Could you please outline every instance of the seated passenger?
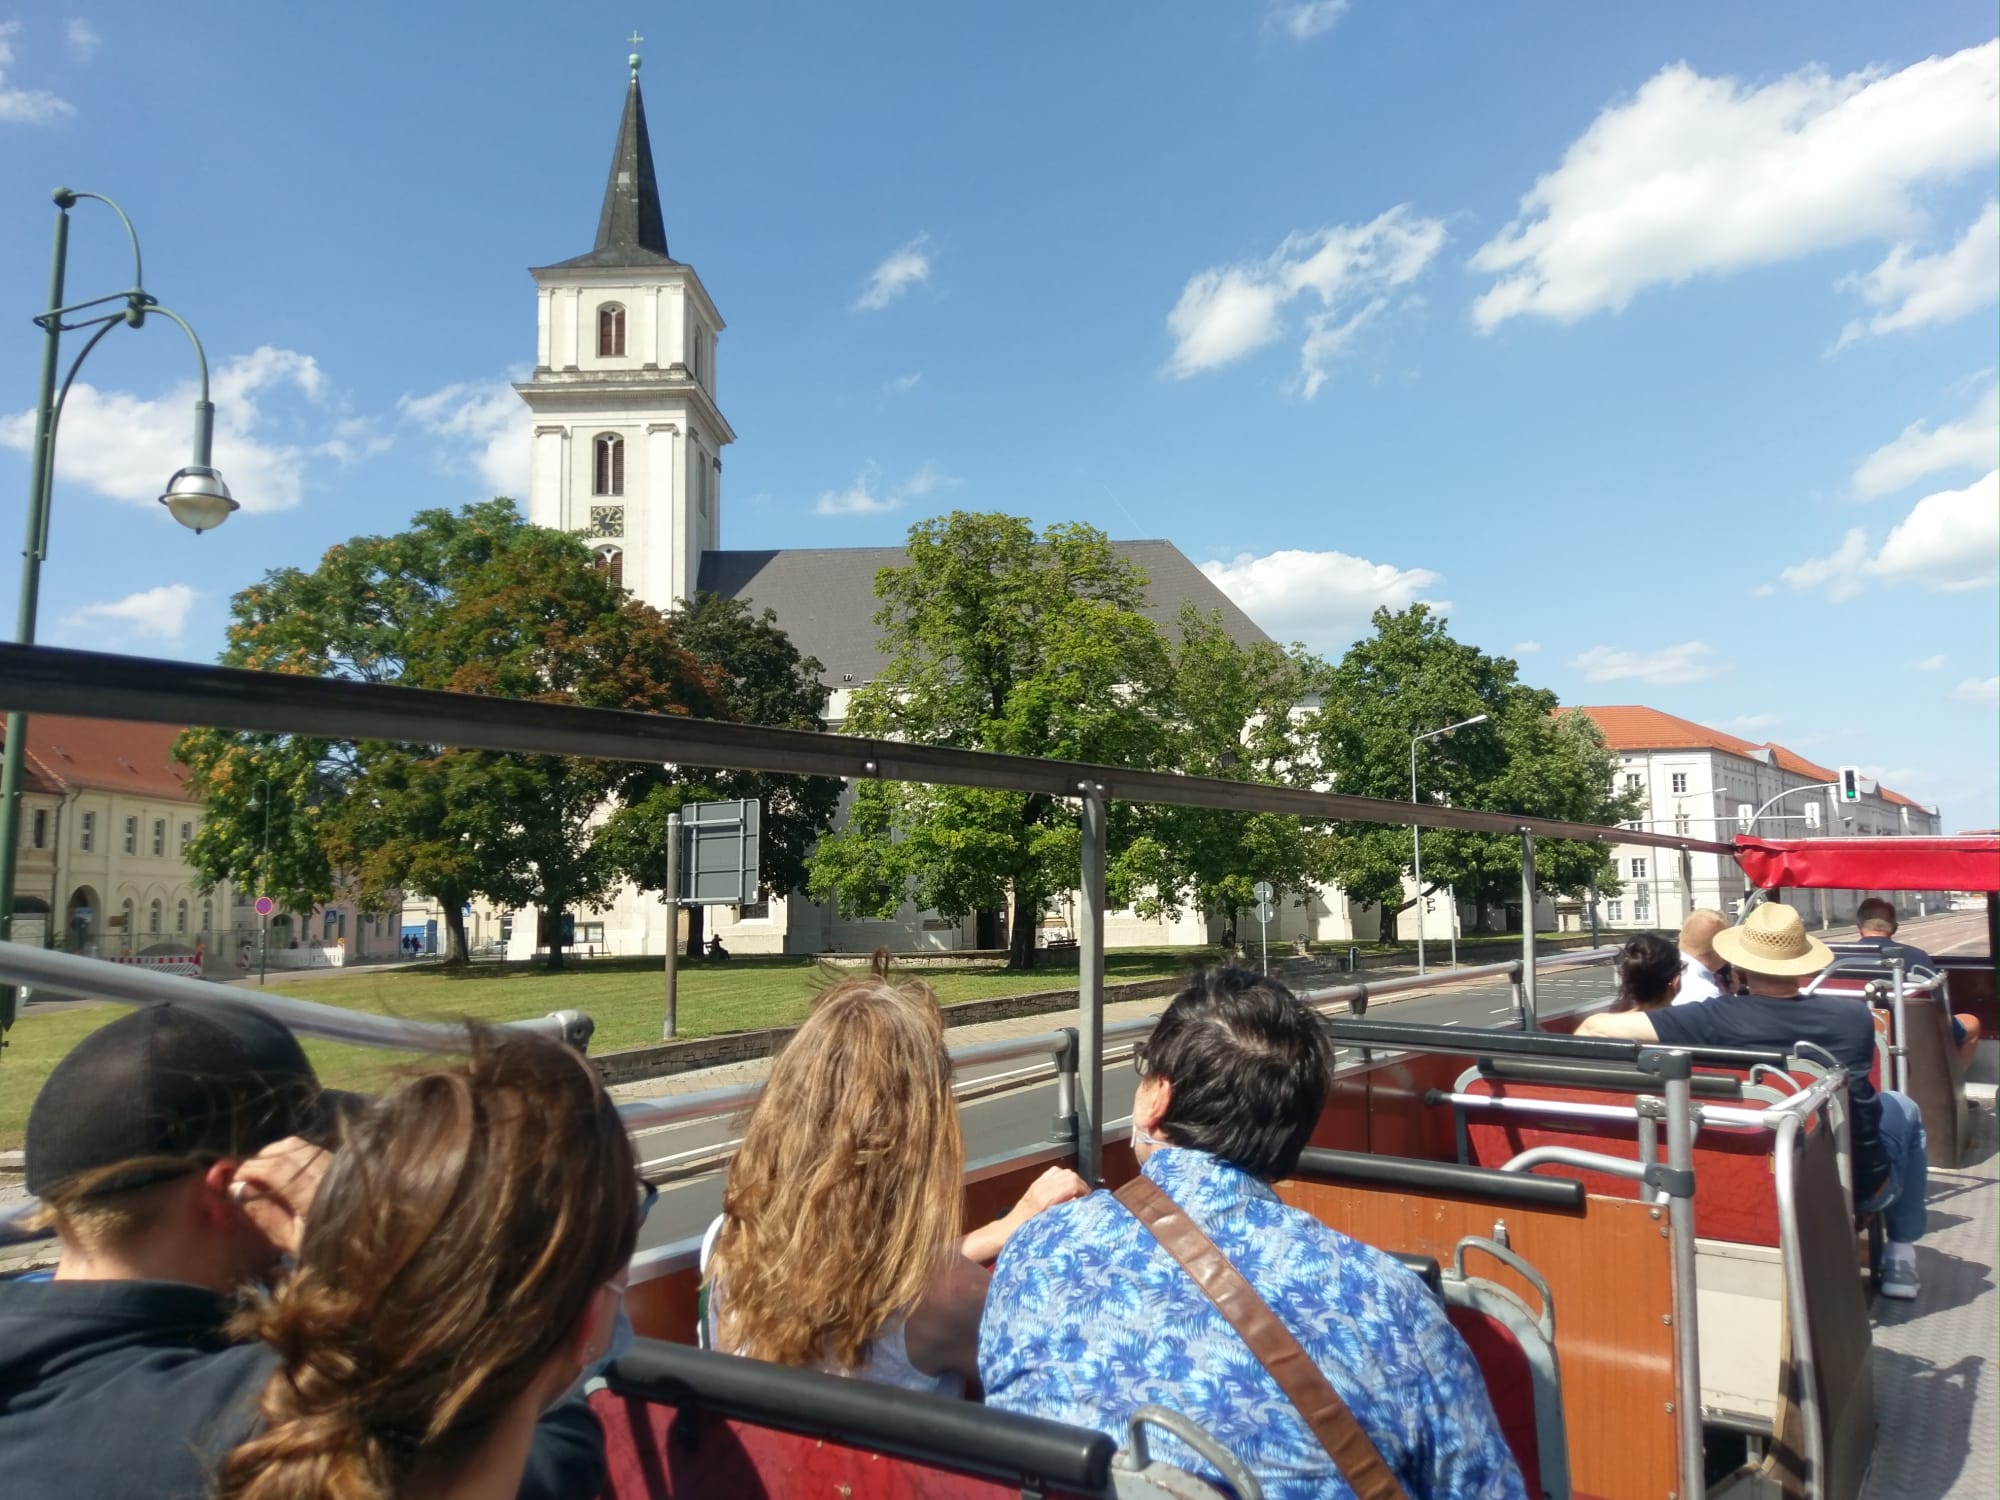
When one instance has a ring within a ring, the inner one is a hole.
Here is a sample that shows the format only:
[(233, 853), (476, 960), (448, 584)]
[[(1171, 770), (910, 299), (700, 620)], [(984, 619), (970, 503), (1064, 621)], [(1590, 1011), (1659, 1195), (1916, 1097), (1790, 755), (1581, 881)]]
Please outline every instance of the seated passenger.
[[(220, 1000), (199, 1005), (157, 1004), (121, 1016), (80, 1041), (51, 1071), (30, 1112), (26, 1135), (26, 1182), (61, 1241), (54, 1281), (0, 1280), (0, 1490), (29, 1497), (130, 1494), (133, 1476), (145, 1476), (144, 1494), (183, 1500), (206, 1496), (222, 1455), (254, 1421), (256, 1397), (276, 1361), (260, 1344), (232, 1344), (226, 1329), (240, 1289), (272, 1276), (296, 1240), (326, 1163), (334, 1110), (294, 1036), (254, 1008)], [(521, 1494), (552, 1497), (594, 1491), (604, 1472), (601, 1431), (585, 1403), (577, 1398), (552, 1410), (537, 1432), (533, 1468)]]
[(1638, 933), (1627, 941), (1619, 951), (1615, 964), (1618, 981), (1618, 996), (1610, 1010), (1614, 1012), (1657, 1010), (1673, 1003), (1683, 984), (1683, 957), (1673, 944), (1653, 933)]
[[(469, 1060), (421, 1073), (355, 1115), (307, 1215), (295, 1271), (275, 1295), (237, 1318), (237, 1327), (260, 1337), (277, 1356), (256, 1406), (261, 1425), (222, 1462), (218, 1500), (389, 1500), (393, 1497), (510, 1496), (520, 1489), (541, 1414), (562, 1399), (609, 1346), (640, 1221), (640, 1186), (629, 1139), (593, 1068), (581, 1055), (546, 1037), (474, 1030)], [(564, 1494), (595, 1494), (578, 1474)]]
[[(1498, 1427), (1479, 1369), (1423, 1283), (1395, 1260), (1280, 1202), (1270, 1184), (1291, 1172), (1325, 1102), (1333, 1050), (1318, 1018), (1275, 980), (1227, 968), (1202, 975), (1172, 1001), (1135, 1060), (1141, 1074), (1133, 1115), (1133, 1147), (1143, 1173), (1240, 1271), (1309, 1355), (1412, 1500), (1523, 1496), (1523, 1482)], [(1171, 1408), (1204, 1427), (1245, 1462), (1273, 1500), (1351, 1495), (1334, 1460), (1273, 1377), (1190, 1273), (1116, 1196), (1100, 1192), (1048, 1211), (1018, 1231), (999, 1256), (980, 1337), (980, 1373), (989, 1405), (1097, 1429), (1124, 1443), (1132, 1413), (1150, 1402)], [(1204, 1475), (1214, 1473), (1192, 1450), (1164, 1436), (1151, 1442), (1156, 1456)]]
[(705, 1267), (704, 1337), (711, 1347), (776, 1363), (805, 1366), (933, 1393), (959, 1395), (977, 1372), (977, 1332), (989, 1278), (984, 1266), (1020, 1225), (1043, 1208), (1085, 1192), (1081, 1179), (1066, 1168), (1049, 1168), (1004, 1219), (961, 1236), (963, 1142), (941, 1017), (927, 986), (895, 984), (880, 975), (838, 982), (818, 997), (808, 1018), (776, 1059), (730, 1168), (722, 1215), (711, 1230), (712, 1251)]
[[(1862, 900), (1857, 909), (1857, 943), (1881, 949), (1900, 948), (1907, 977), (1920, 969), (1934, 975), (1941, 972), (1937, 961), (1926, 951), (1896, 937), (1899, 924), (1894, 904), (1880, 896)], [(1969, 1067), (1974, 1058), (1982, 1030), (1976, 1016), (1955, 1013), (1950, 1019), (1960, 1069)], [(1946, 999), (1940, 990), (1937, 998), (1941, 1007)]]
[(1734, 992), (1734, 976), (1727, 973), (1728, 963), (1718, 955), (1714, 945), (1715, 936), (1729, 925), (1727, 917), (1718, 910), (1698, 908), (1689, 913), (1680, 930), (1678, 942), (1682, 968), (1682, 982), (1673, 1004), (1689, 1004)]
[(1887, 1238), (1881, 1288), (1885, 1296), (1913, 1300), (1920, 1290), (1913, 1246), (1926, 1226), (1927, 1169), (1925, 1132), (1915, 1103), (1898, 1092), (1874, 1089), (1868, 1074), (1875, 1055), (1875, 1029), (1868, 1009), (1845, 996), (1800, 994), (1800, 980), (1825, 968), (1833, 956), (1823, 943), (1806, 932), (1800, 915), (1789, 906), (1769, 902), (1752, 908), (1741, 924), (1717, 935), (1714, 946), (1744, 980), (1748, 993), (1646, 1013), (1591, 1015), (1579, 1026), (1577, 1035), (1614, 1037), (1679, 1046), (1790, 1050), (1808, 1041), (1830, 1052), (1847, 1072), (1855, 1203), (1861, 1212), (1883, 1211)]

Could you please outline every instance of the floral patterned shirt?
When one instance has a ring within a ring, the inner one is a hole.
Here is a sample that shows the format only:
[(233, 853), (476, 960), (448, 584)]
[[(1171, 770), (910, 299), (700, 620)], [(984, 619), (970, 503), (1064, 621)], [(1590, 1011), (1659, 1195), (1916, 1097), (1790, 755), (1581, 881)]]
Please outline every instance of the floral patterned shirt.
[[(1101, 1191), (1036, 1215), (1009, 1239), (996, 1266), (981, 1326), (978, 1362), (987, 1404), (1104, 1431), (1123, 1445), (1131, 1412), (1155, 1402), (1190, 1417), (1235, 1452), (1257, 1476), (1271, 1500), (1351, 1500), (1352, 1492), (1289, 1400), (1185, 1270), (1111, 1194)], [(1155, 1150), (1142, 1170), (1192, 1218), (1280, 1316), (1326, 1375), (1414, 1500), (1525, 1500), (1523, 1482), (1499, 1429), (1481, 1374), (1465, 1345), (1423, 1283), (1397, 1261), (1282, 1203), (1268, 1185), (1210, 1154), (1171, 1146)], [(1215, 1480), (1220, 1477), (1185, 1446), (1152, 1428), (1146, 1436), (1154, 1456)]]

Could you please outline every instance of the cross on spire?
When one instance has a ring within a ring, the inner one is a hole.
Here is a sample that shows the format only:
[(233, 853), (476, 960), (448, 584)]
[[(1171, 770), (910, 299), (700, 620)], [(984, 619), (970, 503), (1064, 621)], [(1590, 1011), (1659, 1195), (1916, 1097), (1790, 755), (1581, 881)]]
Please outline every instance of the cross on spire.
[(645, 39), (639, 34), (636, 29), (627, 40), (633, 50), (628, 58), (629, 66), (636, 76), (641, 64), (641, 58), (638, 49)]

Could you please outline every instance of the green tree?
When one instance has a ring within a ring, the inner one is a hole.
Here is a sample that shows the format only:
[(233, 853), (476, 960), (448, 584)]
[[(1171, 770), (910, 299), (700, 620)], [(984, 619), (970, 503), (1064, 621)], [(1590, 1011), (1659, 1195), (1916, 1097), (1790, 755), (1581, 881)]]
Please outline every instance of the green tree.
[[(1134, 766), (1160, 764), (1167, 737), (1157, 708), (1168, 668), (1165, 641), (1141, 610), (1145, 580), (1093, 527), (1059, 523), (1037, 534), (1027, 520), (1003, 515), (959, 512), (912, 527), (906, 566), (882, 569), (876, 584), (888, 663), (880, 677), (855, 693), (845, 727), (849, 732), (926, 744)], [(866, 781), (856, 785), (849, 817), (813, 854), (810, 889), (851, 912), (889, 917), (905, 899), (957, 918), (1011, 904), (1009, 967), (1032, 967), (1041, 913), (1076, 884), (1080, 834), (1074, 804), (1042, 794)], [(1114, 803), (1114, 856), (1136, 832), (1128, 811)]]
[[(1286, 650), (1266, 641), (1242, 647), (1223, 628), (1219, 616), (1185, 606), (1181, 613), (1163, 703), (1168, 733), (1166, 763), (1188, 774), (1272, 785), (1295, 784), (1310, 758), (1300, 735), (1302, 707), (1312, 699), (1327, 668), (1299, 647)], [(1266, 879), (1282, 893), (1304, 896), (1332, 877), (1334, 842), (1330, 828), (1288, 815), (1170, 806), (1153, 809), (1114, 870), (1118, 893), (1146, 917), (1189, 909), (1225, 917), (1233, 929), (1254, 902), (1253, 887)]]
[[(789, 894), (805, 887), (811, 849), (831, 826), (840, 802), (841, 782), (832, 778), (688, 768), (680, 780), (661, 782), (613, 813), (600, 838), (615, 867), (644, 890), (664, 891), (666, 818), (690, 801), (747, 799), (761, 802), (760, 874), (766, 890)], [(799, 653), (768, 608), (758, 615), (741, 601), (705, 592), (676, 605), (671, 620), (677, 641), (718, 674), (732, 720), (764, 726), (822, 732), (827, 695), (819, 660)], [(704, 949), (703, 907), (690, 910), (686, 954), (699, 959)]]
[[(1516, 663), (1454, 640), (1444, 619), (1419, 602), (1400, 612), (1377, 610), (1372, 635), (1356, 643), (1326, 675), (1323, 702), (1304, 728), (1315, 771), (1340, 792), (1408, 802), (1412, 737), (1486, 713), (1487, 721), (1417, 745), (1418, 796), (1421, 800), (1607, 825), (1632, 815), (1625, 799), (1612, 793), (1614, 762), (1586, 715), (1556, 715), (1556, 696), (1518, 682)], [(1331, 866), (1351, 899), (1381, 906), (1381, 937), (1393, 939), (1397, 915), (1412, 903), (1404, 883), (1414, 861), (1409, 827), (1343, 823)], [(1518, 893), (1520, 845), (1512, 836), (1426, 829), (1423, 839), (1424, 895), (1451, 886), (1482, 905)], [(1545, 890), (1580, 891), (1594, 875), (1613, 889), (1610, 856), (1598, 845), (1552, 840), (1537, 845), (1538, 880)]]

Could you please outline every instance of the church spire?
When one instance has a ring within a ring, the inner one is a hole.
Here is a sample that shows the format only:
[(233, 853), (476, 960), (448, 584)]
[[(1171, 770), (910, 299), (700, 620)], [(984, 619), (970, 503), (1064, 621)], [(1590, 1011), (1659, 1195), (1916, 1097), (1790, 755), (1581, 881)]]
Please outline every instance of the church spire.
[[(600, 265), (637, 265), (670, 259), (639, 81), (640, 56), (635, 50), (630, 57), (631, 77), (591, 260)], [(629, 40), (636, 47), (641, 38), (635, 33)]]

